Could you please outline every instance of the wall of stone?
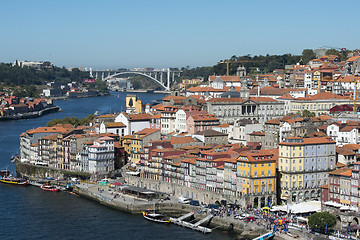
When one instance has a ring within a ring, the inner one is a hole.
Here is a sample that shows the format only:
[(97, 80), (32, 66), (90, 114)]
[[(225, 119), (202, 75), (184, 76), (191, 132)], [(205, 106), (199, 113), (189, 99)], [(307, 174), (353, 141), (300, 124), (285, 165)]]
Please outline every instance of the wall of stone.
[[(224, 196), (223, 194), (219, 194), (214, 192), (203, 190), (195, 189), (184, 186), (178, 184), (165, 182), (157, 180), (147, 179), (129, 175), (125, 175), (126, 183), (139, 187), (140, 187), (155, 191), (163, 192), (176, 197), (188, 197), (203, 203), (205, 204), (214, 203), (217, 201), (225, 200), (229, 203), (235, 203), (235, 199), (228, 196)], [(237, 198), (236, 201), (238, 205), (245, 207), (246, 205), (245, 198)]]

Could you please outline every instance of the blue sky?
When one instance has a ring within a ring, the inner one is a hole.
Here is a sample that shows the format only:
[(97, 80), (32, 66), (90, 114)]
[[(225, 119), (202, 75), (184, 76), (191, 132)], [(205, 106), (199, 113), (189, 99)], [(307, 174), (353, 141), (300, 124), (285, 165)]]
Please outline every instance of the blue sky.
[(343, 47), (350, 49), (360, 49), (359, 42), (358, 15), (360, 1), (354, 0), (343, 2), (330, 0), (326, 1), (318, 0), (306, 1), (226, 0), (220, 1), (206, 0), (126, 0), (103, 0), (99, 1), (87, 0), (25, 0), (11, 1), (1, 0), (0, 5), (0, 62), (11, 62), (18, 60), (50, 61), (57, 66), (76, 67), (92, 67), (93, 69), (147, 67), (183, 67), (212, 66), (218, 61), (232, 56), (278, 54), (301, 54), (302, 50), (308, 48), (314, 49), (322, 46)]

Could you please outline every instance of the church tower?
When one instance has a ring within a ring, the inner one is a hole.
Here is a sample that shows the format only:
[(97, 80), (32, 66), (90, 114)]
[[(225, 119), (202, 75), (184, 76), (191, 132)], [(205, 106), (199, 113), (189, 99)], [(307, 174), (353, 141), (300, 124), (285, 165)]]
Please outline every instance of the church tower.
[(248, 80), (244, 79), (242, 80), (241, 81), (240, 97), (240, 98), (247, 99), (249, 99), (249, 90), (247, 86), (247, 81)]
[(237, 69), (237, 74), (236, 75), (241, 77), (239, 78), (245, 78), (246, 76), (246, 70), (244, 66), (239, 66)]

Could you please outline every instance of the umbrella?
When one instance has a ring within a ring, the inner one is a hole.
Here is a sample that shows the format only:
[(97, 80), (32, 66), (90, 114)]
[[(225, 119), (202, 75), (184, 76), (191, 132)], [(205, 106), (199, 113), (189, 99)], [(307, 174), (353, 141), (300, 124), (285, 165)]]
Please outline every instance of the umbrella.
[(264, 207), (261, 209), (266, 210), (270, 210), (270, 208), (268, 207)]

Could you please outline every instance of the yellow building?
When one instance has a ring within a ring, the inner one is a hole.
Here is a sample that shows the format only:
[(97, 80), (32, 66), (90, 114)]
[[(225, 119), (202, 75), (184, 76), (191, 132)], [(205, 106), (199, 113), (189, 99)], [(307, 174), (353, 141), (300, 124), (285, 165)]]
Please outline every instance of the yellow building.
[(142, 100), (138, 99), (136, 95), (127, 95), (126, 98), (126, 112), (129, 113), (135, 113), (140, 114), (138, 113), (143, 113), (144, 109), (142, 102)]
[(262, 206), (260, 207), (268, 206), (269, 203), (274, 203), (276, 194), (275, 192), (276, 176), (276, 163), (278, 155), (278, 149), (269, 149), (265, 150), (247, 151), (241, 153), (237, 160), (237, 197), (246, 196), (250, 196), (250, 202), (246, 203), (255, 206)]
[(334, 94), (330, 92), (322, 92), (317, 94), (308, 96), (304, 98), (299, 98), (291, 100), (290, 107), (291, 114), (292, 113), (296, 113), (300, 111), (301, 112), (305, 110), (316, 113), (315, 114), (315, 116), (319, 116), (322, 114), (328, 114), (330, 109), (335, 105), (352, 104), (352, 100), (351, 100), (347, 97)]
[(125, 135), (122, 139), (122, 146), (124, 147), (124, 151), (126, 152), (129, 157), (131, 153), (131, 146), (132, 138), (135, 136), (131, 135)]
[(158, 129), (145, 128), (143, 130), (136, 132), (132, 135), (127, 136), (126, 138), (124, 137), (125, 142), (123, 142), (123, 146), (128, 145), (124, 151), (128, 150), (131, 162), (136, 163), (140, 162), (141, 156), (142, 151), (143, 153), (143, 147), (147, 145), (149, 141), (156, 139), (160, 139), (160, 130)]

